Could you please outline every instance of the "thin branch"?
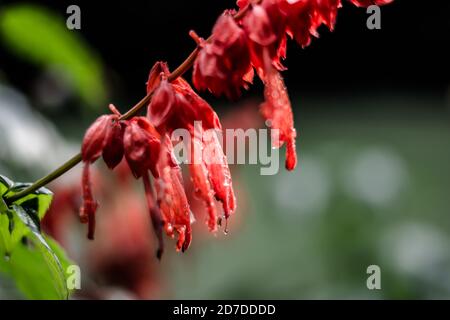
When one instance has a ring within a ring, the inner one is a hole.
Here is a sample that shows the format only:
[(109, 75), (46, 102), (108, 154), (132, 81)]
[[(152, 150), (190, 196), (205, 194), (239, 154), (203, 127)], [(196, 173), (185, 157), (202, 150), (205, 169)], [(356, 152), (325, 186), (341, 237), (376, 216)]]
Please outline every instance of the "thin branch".
[[(4, 199), (8, 205), (18, 200), (44, 186), (58, 178), (65, 173), (70, 170), (82, 161), (81, 153), (79, 153), (73, 157), (52, 172), (38, 180), (28, 187), (21, 191)], [(198, 47), (193, 50), (189, 56), (169, 75), (168, 80), (172, 82), (189, 70), (193, 65), (199, 51)], [(120, 117), (120, 120), (126, 120), (131, 118), (137, 114), (151, 99), (152, 94), (149, 93), (128, 111)], [(251, 5), (249, 4), (238, 12), (233, 16), (235, 20), (240, 20), (249, 9)], [(206, 41), (212, 41), (212, 36), (211, 35)], [(259, 4), (260, 0), (254, 1)]]

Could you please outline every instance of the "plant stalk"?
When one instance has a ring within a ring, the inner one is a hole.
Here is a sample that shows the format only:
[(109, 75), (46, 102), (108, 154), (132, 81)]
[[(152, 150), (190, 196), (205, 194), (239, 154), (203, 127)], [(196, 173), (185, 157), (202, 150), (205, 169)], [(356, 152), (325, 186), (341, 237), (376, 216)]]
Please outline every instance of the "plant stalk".
[[(34, 182), (33, 184), (21, 191), (4, 199), (7, 205), (9, 205), (18, 200), (44, 186), (58, 178), (65, 173), (70, 170), (82, 161), (81, 153), (79, 153), (47, 175)], [(171, 82), (175, 80), (186, 72), (192, 67), (200, 49), (197, 46), (191, 53), (167, 78)], [(134, 116), (150, 101), (152, 94), (149, 93), (128, 111), (120, 117), (120, 120), (126, 120), (131, 118)], [(233, 17), (237, 21), (241, 19), (249, 9), (251, 5), (248, 5), (236, 13)], [(206, 41), (209, 42), (213, 39), (211, 35)], [(260, 0), (254, 1), (259, 4)]]

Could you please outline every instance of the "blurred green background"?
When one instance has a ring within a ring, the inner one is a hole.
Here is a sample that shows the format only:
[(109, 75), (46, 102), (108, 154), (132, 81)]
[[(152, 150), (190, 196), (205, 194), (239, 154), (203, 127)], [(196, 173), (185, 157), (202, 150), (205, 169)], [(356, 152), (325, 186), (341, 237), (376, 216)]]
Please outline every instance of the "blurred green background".
[[(365, 13), (345, 5), (335, 34), (327, 34), (303, 51), (293, 44), (289, 49), (287, 79), (295, 115), (298, 140), (299, 168), (290, 174), (283, 169), (275, 176), (260, 176), (259, 165), (232, 166), (240, 209), (230, 223), (230, 234), (210, 235), (201, 221), (197, 223), (192, 247), (184, 255), (169, 250), (161, 263), (156, 263), (152, 252), (144, 258), (137, 255), (104, 271), (116, 275), (105, 280), (91, 267), (83, 280), (83, 290), (75, 295), (84, 298), (275, 299), (365, 299), (448, 298), (450, 294), (450, 167), (450, 92), (448, 78), (448, 56), (443, 52), (412, 52), (415, 36), (428, 32), (419, 25), (405, 34), (404, 22), (411, 18), (401, 12), (412, 8), (398, 0), (391, 10), (386, 7), (383, 32), (372, 34), (367, 30), (350, 31), (357, 26), (364, 30)], [(47, 173), (77, 152), (85, 129), (112, 101), (123, 111), (143, 97), (147, 71), (166, 49), (174, 67), (194, 46), (182, 41), (182, 50), (170, 39), (172, 48), (164, 43), (156, 49), (152, 37), (165, 32), (155, 29), (160, 10), (170, 10), (136, 2), (125, 10), (121, 4), (112, 8), (111, 16), (123, 14), (121, 29), (115, 24), (111, 26), (115, 33), (102, 26), (101, 7), (80, 2), (85, 23), (80, 31), (69, 31), (65, 24), (67, 3), (1, 1), (0, 9), (0, 174), (24, 181), (32, 181)], [(240, 102), (230, 102), (206, 96), (229, 127), (240, 127), (244, 120), (262, 127), (257, 111), (257, 102), (261, 100), (261, 85), (257, 84)], [(91, 264), (88, 250), (95, 252), (96, 241), (89, 243), (83, 240), (84, 230), (70, 224), (66, 231), (68, 239), (64, 245), (72, 259), (83, 266)], [(174, 29), (162, 29), (170, 35), (182, 33), (184, 38), (193, 19), (173, 13), (183, 9), (174, 8), (169, 18)], [(9, 278), (0, 273), (0, 299), (23, 298)], [(367, 290), (368, 265), (378, 265), (381, 269), (381, 290)], [(117, 275), (136, 263), (149, 272), (130, 270), (136, 276), (134, 288), (117, 280)], [(448, 24), (446, 20), (437, 27), (433, 48), (445, 47)], [(150, 7), (151, 19), (142, 23), (151, 25), (148, 38), (139, 39), (141, 11)], [(79, 184), (79, 167), (58, 183), (63, 186)], [(424, 18), (437, 23), (438, 18), (426, 15), (430, 9), (417, 8)], [(218, 12), (234, 3), (221, 0), (214, 9)], [(210, 18), (196, 27), (209, 30), (214, 20)], [(393, 53), (403, 47), (408, 56)], [(150, 283), (143, 289), (136, 289), (140, 283)], [(149, 266), (141, 266), (142, 259), (147, 259)], [(375, 67), (366, 63), (376, 59)], [(245, 106), (254, 106), (251, 112)]]

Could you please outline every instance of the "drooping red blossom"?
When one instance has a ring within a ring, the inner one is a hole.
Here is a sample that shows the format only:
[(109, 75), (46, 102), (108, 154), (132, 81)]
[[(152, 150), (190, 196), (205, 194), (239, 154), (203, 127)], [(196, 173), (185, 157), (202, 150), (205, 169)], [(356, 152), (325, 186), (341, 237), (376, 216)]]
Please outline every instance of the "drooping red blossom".
[(291, 106), (286, 87), (282, 78), (278, 71), (273, 68), (270, 70), (268, 66), (269, 71), (266, 75), (264, 95), (265, 95), (265, 101), (261, 107), (261, 111), (264, 117), (269, 120), (272, 130), (272, 143), (273, 147), (279, 148), (286, 142), (286, 161), (285, 166), (287, 170), (292, 170), (296, 167), (297, 161), (296, 149), (295, 145), (296, 131), (294, 126), (293, 115)]
[(210, 232), (214, 232), (217, 231), (217, 221), (218, 217), (216, 207), (214, 203), (214, 190), (211, 185), (208, 175), (208, 170), (202, 156), (202, 150), (203, 146), (202, 137), (195, 135), (192, 138), (189, 153), (191, 157), (189, 164), (189, 169), (191, 178), (194, 188), (194, 192), (195, 196), (203, 201), (207, 209), (208, 214), (208, 218), (207, 222)]
[(286, 31), (290, 37), (295, 39), (303, 48), (309, 45), (311, 41), (311, 36), (319, 37), (317, 30), (322, 24), (326, 25), (330, 31), (334, 30), (338, 9), (341, 7), (341, 0), (299, 0), (295, 1), (281, 0), (279, 2), (281, 10), (285, 13), (286, 19)]
[(178, 238), (176, 247), (178, 251), (184, 251), (188, 249), (192, 238), (191, 221), (191, 214), (188, 202), (184, 189), (183, 181), (180, 168), (174, 159), (172, 143), (167, 135), (162, 144), (161, 153), (157, 165), (159, 176), (155, 183), (159, 206), (166, 234), (172, 237), (177, 233)]
[(214, 130), (210, 130), (205, 134), (203, 136), (203, 158), (209, 173), (209, 179), (215, 194), (216, 199), (222, 202), (225, 218), (228, 219), (231, 214), (235, 211), (236, 207), (234, 191), (233, 189), (231, 175), (226, 157), (223, 152), (221, 145), (216, 132)]
[(169, 74), (169, 70), (167, 64), (167, 63), (161, 61), (157, 61), (152, 67), (149, 73), (149, 76), (146, 85), (146, 90), (147, 94), (151, 93), (159, 86), (161, 81), (162, 75), (166, 75), (165, 76)]
[(160, 149), (160, 136), (146, 117), (134, 117), (132, 120), (125, 122), (125, 130), (123, 139), (125, 156), (128, 164), (133, 174), (137, 179), (143, 176), (150, 170), (154, 176), (158, 175), (156, 168), (156, 164), (158, 160)]
[[(323, 23), (332, 32), (335, 26), (338, 9), (342, 7), (342, 0), (262, 0), (259, 8), (250, 10), (250, 14), (244, 20), (250, 21), (250, 25), (249, 32), (254, 24), (256, 30), (265, 30), (268, 32), (264, 38), (269, 39), (277, 33), (268, 31), (273, 30), (273, 26), (279, 26), (286, 29), (278, 33), (279, 42), (283, 43), (284, 39), (282, 35), (285, 31), (290, 37), (295, 39), (303, 48), (310, 44), (312, 36), (319, 37), (318, 29)], [(371, 5), (384, 5), (393, 2), (393, 0), (348, 0), (353, 4), (360, 7), (367, 7)], [(240, 8), (247, 6), (250, 1), (246, 0), (238, 0), (237, 3)], [(265, 15), (261, 8), (265, 9), (269, 22), (265, 19)], [(272, 50), (272, 60), (275, 52)], [(258, 20), (262, 24), (258, 26)], [(282, 27), (282, 21), (286, 24)], [(261, 44), (261, 40), (256, 42)], [(278, 56), (283, 58), (282, 54)]]
[[(281, 9), (279, 0), (263, 0), (261, 4), (253, 5), (249, 11), (242, 20), (242, 24), (249, 40), (249, 45), (251, 56), (251, 62), (261, 79), (264, 79), (265, 71), (265, 65), (264, 56), (269, 56), (273, 65), (280, 71), (285, 69), (280, 61), (286, 57), (286, 19), (285, 14)], [(244, 5), (243, 1), (240, 5)]]
[[(188, 83), (180, 77), (171, 83), (167, 82), (166, 78), (169, 72), (166, 64), (158, 63), (152, 70), (149, 78), (158, 81), (152, 74), (164, 69), (158, 88), (149, 83), (147, 87), (154, 91), (154, 95), (148, 109), (148, 116), (151, 122), (161, 123), (156, 127), (163, 133), (169, 133), (178, 128), (188, 129), (192, 139), (200, 145), (200, 159), (193, 158), (195, 166), (191, 167), (191, 173), (194, 183), (198, 184), (198, 189), (202, 191), (202, 196), (207, 207), (211, 207), (211, 202), (207, 185), (203, 178), (203, 170), (206, 169), (209, 184), (216, 199), (222, 202), (225, 218), (229, 217), (235, 210), (235, 198), (227, 161), (220, 143), (215, 132), (208, 140), (201, 133), (210, 130), (221, 130), (220, 122), (217, 115), (206, 101), (196, 94)], [(211, 230), (216, 230), (215, 222), (217, 214), (210, 209), (210, 217), (208, 224)], [(201, 127), (196, 129), (196, 122), (201, 122)], [(187, 147), (190, 148), (198, 144), (195, 143)], [(196, 130), (202, 131), (199, 136)], [(159, 117), (162, 113), (165, 117)]]
[(229, 12), (225, 12), (217, 21), (213, 29), (212, 36), (212, 41), (208, 43), (202, 39), (198, 39), (199, 43), (201, 49), (194, 64), (193, 71), (193, 84), (199, 90), (208, 90), (217, 96), (224, 94), (231, 99), (236, 99), (240, 94), (241, 88), (247, 89), (249, 84), (253, 82), (253, 69), (250, 63), (250, 54), (248, 46), (248, 40), (245, 32), (235, 21)]
[[(220, 122), (217, 115), (208, 103), (195, 93), (189, 84), (180, 77), (171, 83), (166, 80), (169, 73), (166, 63), (158, 62), (151, 70), (147, 87), (148, 92), (154, 92), (152, 99), (148, 107), (147, 115), (151, 123), (162, 133), (168, 132), (169, 133), (179, 128), (189, 129), (193, 126), (195, 121), (200, 121), (204, 129), (216, 128), (220, 129)], [(156, 77), (155, 73), (162, 71), (160, 78)]]
[(83, 223), (88, 223), (88, 233), (87, 235), (88, 239), (93, 240), (95, 231), (95, 215), (98, 205), (93, 197), (90, 178), (90, 171), (89, 169), (90, 163), (85, 163), (83, 168), (82, 179), (82, 184), (83, 204), (80, 210), (80, 221)]
[(100, 157), (107, 142), (112, 126), (112, 122), (118, 118), (116, 115), (101, 115), (88, 129), (84, 137), (81, 152), (83, 161), (86, 162), (92, 163)]
[(151, 106), (148, 113), (151, 122), (155, 127), (159, 127), (163, 126), (173, 111), (179, 103), (176, 93), (172, 85), (165, 79), (160, 82), (160, 84), (155, 91), (155, 92), (152, 98)]
[(156, 234), (158, 241), (158, 246), (156, 254), (157, 258), (160, 260), (164, 251), (163, 233), (164, 221), (157, 203), (154, 200), (153, 194), (153, 190), (150, 182), (150, 178), (146, 172), (143, 177), (144, 186), (147, 203), (150, 212), (150, 216), (152, 223), (153, 228)]
[[(289, 18), (296, 13), (291, 10), (292, 1), (282, 0), (264, 0), (258, 5), (254, 5), (246, 15), (243, 20), (243, 24), (250, 40), (250, 46), (252, 54), (252, 62), (265, 86), (265, 101), (261, 107), (261, 111), (264, 117), (271, 122), (272, 132), (272, 143), (274, 147), (281, 147), (286, 141), (286, 168), (291, 171), (296, 167), (297, 159), (295, 148), (295, 138), (296, 136), (291, 105), (284, 83), (279, 71), (284, 70), (280, 60), (285, 58), (286, 54), (286, 33), (289, 29)], [(305, 1), (300, 1), (297, 2), (306, 7), (312, 6), (317, 0)], [(304, 10), (308, 13), (305, 20), (311, 20), (310, 11)], [(335, 0), (323, 0), (320, 6), (324, 6), (323, 2), (329, 2)], [(244, 0), (239, 5), (247, 5)]]
[(124, 153), (123, 137), (124, 133), (123, 127), (119, 121), (114, 121), (111, 125), (111, 127), (108, 131), (107, 135), (105, 139), (106, 143), (103, 150), (102, 156), (105, 163), (111, 170), (115, 168), (122, 160)]
[(167, 121), (171, 124), (171, 129), (178, 128), (184, 128), (190, 130), (196, 121), (200, 122), (203, 129), (207, 130), (210, 129), (214, 129), (221, 130), (221, 126), (219, 118), (217, 114), (207, 102), (198, 95), (184, 79), (179, 78), (173, 82), (173, 86), (177, 94), (178, 101), (180, 102), (178, 106), (178, 114), (174, 114), (171, 120)]
[[(90, 164), (97, 160), (104, 151), (108, 143), (110, 143), (114, 129), (114, 123), (117, 123), (118, 119), (118, 115), (103, 115), (96, 120), (86, 132), (82, 146), (81, 154), (84, 165), (82, 177), (83, 205), (80, 209), (80, 219), (82, 223), (88, 223), (88, 238), (93, 240), (95, 229), (95, 213), (98, 205), (94, 199), (92, 194), (89, 168)], [(114, 146), (108, 146), (107, 157), (109, 165), (110, 166), (114, 167), (115, 159), (118, 158), (117, 153), (123, 152), (120, 148), (118, 149)]]

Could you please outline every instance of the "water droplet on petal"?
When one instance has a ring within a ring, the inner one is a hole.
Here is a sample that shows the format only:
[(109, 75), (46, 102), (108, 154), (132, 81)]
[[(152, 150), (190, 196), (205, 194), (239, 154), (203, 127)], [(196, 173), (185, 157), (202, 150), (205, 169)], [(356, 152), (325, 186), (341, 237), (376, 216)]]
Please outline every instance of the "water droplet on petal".
[(192, 224), (196, 222), (196, 220), (195, 216), (191, 210), (190, 213), (190, 223)]

